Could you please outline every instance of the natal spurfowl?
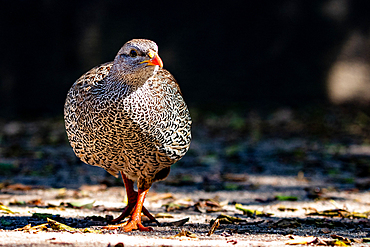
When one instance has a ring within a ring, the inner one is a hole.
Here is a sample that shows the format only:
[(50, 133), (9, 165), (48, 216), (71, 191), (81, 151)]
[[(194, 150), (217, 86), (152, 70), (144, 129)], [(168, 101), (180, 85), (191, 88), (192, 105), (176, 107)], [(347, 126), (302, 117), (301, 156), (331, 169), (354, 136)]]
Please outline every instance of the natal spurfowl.
[[(178, 84), (170, 73), (164, 69), (162, 61), (158, 55), (158, 47), (153, 41), (142, 39), (135, 39), (125, 43), (116, 56), (113, 62), (104, 63), (92, 69), (80, 77), (72, 86), (68, 93), (64, 108), (65, 126), (69, 141), (76, 155), (85, 163), (103, 168), (113, 175), (117, 177), (120, 172), (125, 185), (128, 199), (128, 204), (119, 217), (112, 222), (116, 223), (130, 215), (129, 222), (115, 226), (122, 227), (127, 232), (136, 229), (149, 232), (152, 228), (141, 225), (141, 212), (158, 223), (143, 205), (145, 197), (153, 182), (165, 179), (170, 171), (170, 166), (183, 157), (189, 148), (191, 137), (191, 118)], [(133, 181), (137, 181), (138, 192), (133, 190)]]

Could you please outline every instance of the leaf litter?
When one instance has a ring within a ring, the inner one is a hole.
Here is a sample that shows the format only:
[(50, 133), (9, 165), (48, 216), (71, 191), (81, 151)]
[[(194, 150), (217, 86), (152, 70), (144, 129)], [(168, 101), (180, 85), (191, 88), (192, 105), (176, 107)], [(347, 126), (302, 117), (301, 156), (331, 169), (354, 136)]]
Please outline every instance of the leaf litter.
[[(357, 143), (360, 148), (367, 148), (361, 143), (368, 143), (368, 127), (363, 124), (353, 124), (347, 119), (357, 119), (363, 121), (353, 112), (354, 118), (340, 118), (336, 112), (322, 113), (322, 118), (310, 115), (305, 112), (298, 113), (288, 109), (291, 113), (289, 119), (283, 121), (278, 116), (282, 113), (276, 112), (270, 116), (265, 116), (257, 111), (240, 117), (217, 116), (212, 120), (200, 114), (201, 118), (194, 121), (197, 126), (204, 127), (205, 131), (195, 131), (194, 144), (189, 153), (181, 162), (193, 170), (195, 165), (201, 168), (211, 168), (212, 174), (218, 173), (225, 174), (238, 174), (240, 169), (246, 164), (244, 173), (253, 172), (248, 177), (220, 176), (215, 180), (215, 188), (225, 188), (234, 189), (249, 188), (257, 193), (264, 188), (261, 184), (255, 183), (250, 180), (256, 174), (261, 175), (277, 172), (286, 175), (286, 171), (293, 171), (302, 182), (309, 183), (313, 174), (325, 175), (322, 181), (341, 186), (346, 182), (345, 189), (356, 189), (357, 185), (362, 191), (370, 188), (370, 182), (359, 180), (356, 176), (360, 176), (369, 170), (369, 156), (356, 157), (350, 150), (355, 147), (351, 143)], [(370, 226), (366, 210), (354, 210), (338, 207), (334, 209), (324, 210), (321, 204), (314, 210), (307, 210), (307, 215), (300, 215), (304, 218), (290, 218), (292, 213), (303, 210), (299, 203), (307, 199), (311, 200), (326, 200), (336, 198), (326, 194), (325, 188), (319, 190), (307, 191), (305, 197), (303, 193), (296, 197), (298, 204), (290, 204), (291, 200), (281, 200), (277, 197), (258, 195), (263, 199), (257, 200), (236, 201), (247, 211), (236, 209), (244, 216), (263, 220), (259, 228), (248, 228), (246, 233), (254, 234), (269, 233), (270, 229), (284, 234), (291, 231), (304, 230), (308, 236), (313, 234), (309, 227), (317, 229), (314, 233), (323, 232), (327, 234), (331, 232), (349, 230), (351, 235), (358, 231), (366, 231)], [(201, 202), (196, 200), (189, 203), (176, 203), (183, 206), (170, 208), (169, 212), (174, 216), (183, 215), (216, 217), (211, 207), (206, 206)], [(304, 136), (308, 135), (312, 139), (304, 140), (303, 145), (282, 151), (271, 150), (271, 156), (265, 156), (266, 152), (261, 151), (261, 146), (268, 144), (270, 136), (279, 146), (288, 146), (290, 141), (283, 138)], [(206, 188), (206, 181), (184, 177), (182, 184), (188, 186), (198, 186), (197, 189)], [(222, 224), (213, 233), (212, 238), (219, 235), (218, 229), (226, 229), (223, 227), (239, 227), (241, 223), (234, 222)], [(35, 157), (52, 156), (33, 147), (25, 147), (24, 150), (35, 153)], [(238, 213), (230, 209), (230, 207), (214, 207), (220, 212), (238, 217)], [(276, 201), (283, 202), (293, 205), (281, 210), (271, 207)], [(30, 191), (28, 187), (15, 186), (11, 189), (1, 184), (2, 192), (9, 189), (26, 192)], [(86, 188), (80, 193), (74, 193), (74, 197), (84, 197), (95, 189)], [(274, 163), (283, 170), (271, 170), (264, 164)], [(228, 182), (232, 182), (239, 186), (217, 186), (221, 184), (221, 179)], [(11, 147), (5, 142), (1, 151), (6, 151), (11, 157)], [(3, 222), (13, 222), (7, 215), (13, 215), (4, 211), (0, 211), (4, 215)], [(67, 162), (68, 167), (78, 167), (74, 157)], [(196, 136), (201, 134), (209, 145), (203, 145)], [(59, 199), (64, 199), (69, 197), (65, 190), (61, 190)], [(103, 212), (102, 207), (94, 207), (90, 210), (97, 212)], [(364, 206), (369, 202), (361, 198), (361, 202), (355, 202)], [(23, 162), (19, 167), (26, 171), (27, 162)], [(191, 229), (192, 219), (189, 224), (185, 223), (185, 227)], [(370, 240), (364, 235), (362, 239), (364, 243)], [(65, 137), (63, 130), (60, 139), (62, 143)], [(347, 138), (345, 144), (340, 143), (343, 137)], [(356, 174), (354, 178), (347, 174), (352, 172)], [(53, 205), (61, 209), (68, 206)], [(331, 140), (332, 136), (339, 142), (335, 143)], [(42, 139), (42, 134), (36, 134), (37, 138)], [(244, 185), (248, 182), (247, 187), (240, 187), (239, 183)], [(258, 212), (273, 214), (266, 216)], [(295, 208), (299, 210), (294, 211), (286, 208)], [(196, 157), (209, 157), (203, 160)], [(42, 158), (36, 161), (42, 164)], [(196, 164), (190, 167), (194, 159)], [(260, 206), (255, 211), (255, 204)], [(197, 210), (196, 202), (200, 202)], [(46, 207), (52, 208), (47, 202)], [(188, 192), (195, 187), (189, 187)], [(310, 208), (316, 208), (311, 203)], [(22, 143), (33, 143), (25, 141)], [(173, 200), (170, 198), (162, 200)], [(27, 161), (27, 157), (22, 158)], [(270, 236), (276, 234), (272, 232)]]
[(78, 228), (74, 228), (49, 218), (46, 218), (47, 222), (48, 223), (39, 224), (41, 225), (32, 226), (29, 224), (21, 228), (16, 229), (16, 231), (20, 231), (31, 232), (36, 233), (42, 231), (48, 231), (55, 230), (53, 231), (63, 232), (63, 231), (75, 233), (77, 232), (84, 233), (102, 233), (102, 231), (100, 230), (96, 230), (88, 228), (84, 228), (82, 229)]

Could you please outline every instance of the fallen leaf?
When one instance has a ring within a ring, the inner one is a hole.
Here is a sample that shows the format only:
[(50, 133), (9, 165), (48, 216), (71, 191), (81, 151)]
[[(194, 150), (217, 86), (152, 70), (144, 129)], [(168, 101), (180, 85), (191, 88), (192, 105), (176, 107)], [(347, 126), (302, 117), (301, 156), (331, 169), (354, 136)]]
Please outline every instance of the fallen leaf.
[(290, 245), (307, 245), (313, 243), (317, 241), (317, 237), (311, 236), (307, 237), (295, 236), (290, 236), (291, 240), (286, 241), (285, 244)]
[(196, 203), (194, 204), (195, 210), (199, 212), (204, 213), (218, 212), (223, 210), (223, 206), (221, 206), (219, 202), (213, 199), (201, 199)]
[(166, 222), (160, 224), (163, 226), (174, 226), (179, 227), (177, 226), (182, 226), (189, 221), (190, 218), (189, 217), (176, 221), (170, 222)]
[(344, 243), (345, 244), (350, 244), (352, 241), (350, 239), (339, 235), (334, 234), (332, 235), (331, 236), (331, 237), (340, 241)]
[(53, 230), (60, 231), (74, 232), (91, 233), (102, 233), (101, 230), (96, 230), (88, 228), (81, 229), (79, 228), (74, 228), (56, 221), (49, 218), (47, 218), (48, 223), (45, 224), (49, 225)]
[(220, 219), (216, 219), (211, 227), (211, 228), (207, 234), (207, 236), (211, 236), (220, 225)]
[(47, 218), (48, 223), (50, 227), (54, 230), (63, 231), (74, 232), (78, 232), (79, 230), (75, 228), (73, 228), (69, 226), (56, 221), (49, 218)]
[(155, 218), (174, 218), (171, 214), (167, 213), (157, 213), (155, 216)]
[(67, 203), (68, 207), (70, 207), (80, 209), (86, 208), (87, 209), (92, 209), (95, 202), (95, 201), (88, 203), (84, 202), (80, 202), (79, 201), (75, 202), (69, 202)]
[(279, 206), (277, 209), (280, 211), (289, 211), (294, 212), (298, 210), (297, 208), (293, 208), (284, 206)]
[(198, 240), (198, 237), (193, 233), (187, 230), (183, 229), (182, 231), (177, 234), (173, 236), (170, 237), (170, 239), (176, 238), (180, 238), (180, 240)]
[(46, 220), (45, 219), (53, 217), (53, 214), (45, 213), (33, 213), (32, 216), (34, 218), (42, 219)]
[(246, 223), (247, 221), (246, 219), (242, 219), (237, 217), (231, 216), (224, 214), (220, 214), (217, 218), (210, 221), (210, 223), (212, 226), (217, 219), (220, 224), (231, 224), (242, 223), (240, 222)]
[(250, 217), (258, 216), (262, 217), (260, 216), (268, 217), (274, 214), (270, 213), (265, 213), (261, 211), (254, 210), (245, 208), (246, 207), (242, 207), (244, 206), (240, 204), (235, 204), (235, 208), (244, 212), (242, 213)]
[(183, 210), (191, 208), (189, 207), (191, 206), (175, 203), (171, 202), (171, 203), (164, 204), (161, 206), (165, 206), (167, 212), (173, 211), (176, 210)]
[(312, 244), (330, 246), (346, 246), (350, 245), (352, 241), (350, 239), (337, 235), (330, 235), (335, 239), (323, 239), (311, 236), (310, 237), (292, 236), (288, 236), (292, 239), (285, 242), (285, 243), (289, 245), (305, 245)]
[(337, 246), (349, 246), (344, 242), (343, 241), (336, 239), (332, 240), (328, 239), (330, 240), (321, 240), (326, 244), (324, 245)]
[(15, 201), (9, 202), (9, 205), (22, 206), (26, 205), (26, 202), (24, 201), (19, 201), (13, 200)]
[(86, 228), (82, 229), (77, 229), (84, 233), (100, 233), (98, 234), (103, 233), (99, 230), (96, 230), (89, 228)]
[(31, 224), (29, 224), (21, 228), (16, 229), (16, 231), (22, 231), (29, 232), (33, 233), (41, 231), (45, 231), (49, 228), (47, 228), (48, 223), (44, 223), (44, 224), (37, 225), (32, 227)]
[(298, 197), (296, 196), (292, 196), (280, 195), (276, 195), (275, 198), (276, 200), (281, 201), (297, 201), (298, 199)]
[(360, 212), (350, 212), (344, 209), (330, 209), (332, 210), (316, 211), (308, 213), (306, 213), (306, 215), (311, 216), (319, 216), (334, 217), (353, 218), (368, 218), (370, 214), (370, 212), (358, 213)]
[(15, 214), (15, 212), (11, 210), (11, 209), (4, 205), (0, 205), (0, 212), (2, 213), (11, 214)]
[(15, 229), (15, 231), (23, 231), (28, 230), (32, 227), (31, 224), (29, 224), (25, 226), (24, 227)]

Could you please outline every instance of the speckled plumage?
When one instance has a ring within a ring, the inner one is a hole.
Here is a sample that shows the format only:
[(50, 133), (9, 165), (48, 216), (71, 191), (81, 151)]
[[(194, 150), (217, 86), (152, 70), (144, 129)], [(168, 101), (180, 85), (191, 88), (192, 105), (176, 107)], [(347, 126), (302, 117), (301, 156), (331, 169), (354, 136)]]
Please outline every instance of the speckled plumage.
[[(189, 112), (176, 81), (168, 71), (157, 66), (144, 65), (143, 60), (150, 58), (149, 50), (157, 52), (157, 47), (154, 42), (147, 40), (133, 40), (126, 43), (119, 51), (114, 61), (97, 66), (80, 77), (72, 86), (68, 93), (64, 109), (65, 126), (70, 143), (76, 155), (85, 163), (103, 168), (116, 177), (120, 171), (130, 179), (138, 182), (138, 188), (144, 190), (149, 189), (153, 182), (166, 178), (170, 170), (170, 166), (183, 157), (189, 148), (191, 137), (191, 120)], [(130, 50), (135, 50), (138, 55), (131, 58)]]

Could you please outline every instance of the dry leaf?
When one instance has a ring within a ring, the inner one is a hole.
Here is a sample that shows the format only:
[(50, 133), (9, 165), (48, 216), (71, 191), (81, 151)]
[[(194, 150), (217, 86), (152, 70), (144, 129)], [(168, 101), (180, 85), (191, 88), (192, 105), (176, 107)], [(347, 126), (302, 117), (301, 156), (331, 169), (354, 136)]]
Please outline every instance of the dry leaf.
[(211, 227), (211, 228), (208, 233), (207, 236), (211, 236), (220, 225), (220, 219), (216, 219)]
[(361, 213), (357, 212), (350, 212), (344, 209), (331, 209), (333, 210), (316, 211), (308, 213), (305, 215), (312, 216), (319, 216), (334, 217), (353, 218), (368, 218), (370, 213), (368, 212)]
[(334, 234), (330, 236), (333, 238), (339, 240), (346, 244), (350, 244), (352, 241), (350, 239), (339, 235)]
[(168, 212), (176, 210), (184, 210), (189, 208), (191, 206), (175, 203), (172, 202), (170, 203), (165, 204), (161, 205), (166, 207), (166, 212)]
[(171, 214), (167, 213), (157, 213), (155, 216), (155, 218), (174, 218)]
[(0, 205), (0, 212), (2, 213), (15, 214), (15, 212), (11, 210), (11, 209), (4, 205)]
[[(34, 218), (42, 219), (44, 220), (48, 218), (53, 217), (53, 214), (45, 213), (33, 213), (32, 216)], [(61, 215), (57, 215), (55, 216), (59, 216)]]
[(47, 218), (48, 223), (50, 227), (54, 230), (62, 231), (75, 232), (79, 231), (78, 229), (70, 227), (71, 226), (66, 225), (56, 221), (49, 218)]
[(200, 199), (194, 206), (196, 211), (203, 213), (205, 213), (218, 212), (223, 210), (222, 207), (218, 201), (211, 199)]
[(276, 195), (275, 198), (275, 200), (282, 201), (297, 201), (298, 199), (298, 197), (296, 196), (292, 196), (280, 195)]
[(41, 231), (45, 231), (49, 228), (47, 228), (48, 223), (44, 223), (44, 224), (37, 225), (32, 227), (31, 224), (29, 224), (21, 228), (16, 229), (16, 231), (21, 231), (35, 233)]
[(313, 243), (317, 241), (317, 237), (311, 236), (307, 237), (295, 236), (290, 236), (291, 240), (286, 241), (285, 244), (290, 245), (307, 245)]
[(298, 210), (297, 208), (293, 208), (284, 206), (279, 206), (277, 209), (280, 211), (289, 211), (294, 212)]
[(254, 210), (245, 208), (246, 207), (242, 207), (244, 206), (240, 204), (235, 204), (235, 208), (244, 212), (242, 213), (250, 217), (259, 216), (263, 216), (268, 217), (274, 214), (270, 213), (265, 213), (261, 211)]
[(99, 230), (95, 230), (87, 228), (82, 229), (74, 228), (56, 221), (49, 218), (47, 218), (48, 224), (53, 230), (61, 231), (74, 232), (92, 233), (101, 233), (101, 231)]
[(80, 209), (86, 208), (87, 209), (92, 209), (95, 202), (95, 201), (87, 203), (86, 202), (82, 202), (76, 201), (78, 202), (71, 202), (67, 203), (68, 207), (70, 207)]
[(177, 221), (169, 222), (167, 222), (161, 223), (161, 226), (182, 226), (189, 221), (190, 218), (188, 217)]
[(187, 230), (183, 229), (182, 231), (175, 235), (170, 237), (170, 239), (177, 238), (179, 238), (179, 240), (198, 240), (198, 237), (193, 233)]

